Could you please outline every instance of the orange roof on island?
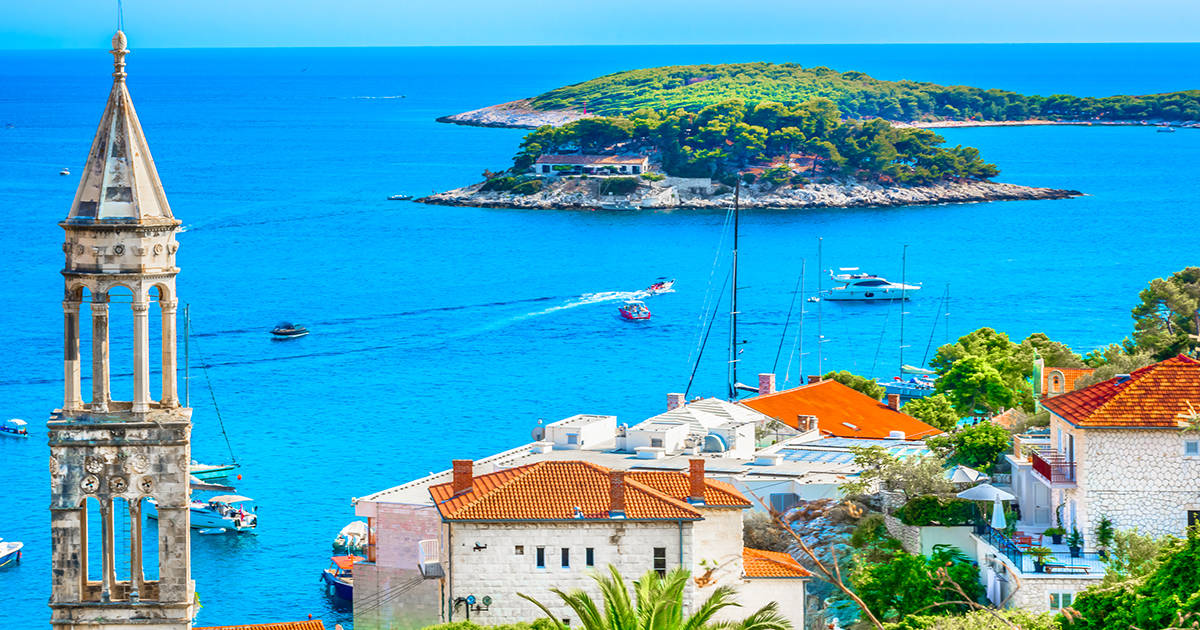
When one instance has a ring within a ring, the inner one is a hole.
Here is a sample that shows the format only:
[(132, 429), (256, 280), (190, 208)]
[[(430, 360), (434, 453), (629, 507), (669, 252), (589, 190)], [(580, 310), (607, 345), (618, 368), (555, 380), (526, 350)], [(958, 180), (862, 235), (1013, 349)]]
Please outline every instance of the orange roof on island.
[(1180, 355), (1136, 370), (1128, 375), (1122, 375), (1042, 401), (1043, 406), (1073, 425), (1082, 427), (1143, 428), (1178, 428), (1182, 419), (1196, 410), (1200, 410), (1200, 361)]
[(810, 572), (805, 569), (790, 555), (786, 553), (748, 548), (743, 548), (743, 555), (744, 573), (747, 578), (805, 578), (811, 576)]
[(799, 428), (798, 416), (806, 415), (818, 417), (818, 427), (822, 434), (836, 437), (886, 439), (893, 430), (903, 432), (906, 440), (918, 440), (941, 434), (942, 431), (834, 380), (829, 379), (770, 394), (758, 396), (741, 401), (743, 405), (779, 420), (795, 428)]

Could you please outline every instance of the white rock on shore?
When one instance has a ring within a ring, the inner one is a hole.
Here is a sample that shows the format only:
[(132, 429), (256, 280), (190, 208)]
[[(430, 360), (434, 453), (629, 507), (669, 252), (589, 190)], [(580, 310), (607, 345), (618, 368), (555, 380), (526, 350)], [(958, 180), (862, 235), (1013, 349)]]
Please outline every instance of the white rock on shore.
[(528, 98), (443, 117), (437, 119), (438, 122), (450, 123), (473, 126), (535, 129), (544, 125), (559, 126), (584, 118), (592, 117), (592, 115), (573, 110), (538, 110), (531, 107)]
[[(1083, 195), (1079, 191), (1042, 188), (983, 181), (948, 181), (922, 186), (885, 186), (873, 183), (841, 183), (809, 184), (799, 188), (787, 186), (773, 190), (752, 186), (743, 188), (740, 203), (743, 208), (783, 209), (838, 207), (878, 207), (1013, 200), (1060, 199)], [(600, 198), (595, 192), (597, 179), (550, 179), (543, 190), (527, 196), (503, 192), (479, 192), (482, 183), (431, 195), (417, 200), (424, 204), (541, 209), (564, 209), (597, 208), (602, 202), (627, 201), (645, 208), (728, 208), (733, 206), (733, 193), (703, 194), (681, 189), (666, 182), (645, 183), (629, 196)]]

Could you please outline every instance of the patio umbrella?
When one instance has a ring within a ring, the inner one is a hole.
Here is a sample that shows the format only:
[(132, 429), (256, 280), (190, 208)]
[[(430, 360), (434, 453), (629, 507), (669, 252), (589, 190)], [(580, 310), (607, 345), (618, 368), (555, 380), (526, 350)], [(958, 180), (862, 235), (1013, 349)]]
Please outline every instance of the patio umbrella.
[(1004, 510), (1003, 502), (1016, 499), (1014, 495), (989, 484), (984, 483), (958, 493), (957, 497), (975, 501), (990, 501), (994, 502), (991, 523), (992, 528), (1003, 530), (1007, 525)]
[(988, 480), (988, 476), (981, 472), (963, 465), (957, 465), (945, 471), (945, 478), (951, 482), (957, 484), (974, 483)]
[(991, 527), (998, 530), (1002, 530), (1006, 529), (1007, 525), (1003, 503), (998, 499), (993, 502), (993, 508), (991, 520)]

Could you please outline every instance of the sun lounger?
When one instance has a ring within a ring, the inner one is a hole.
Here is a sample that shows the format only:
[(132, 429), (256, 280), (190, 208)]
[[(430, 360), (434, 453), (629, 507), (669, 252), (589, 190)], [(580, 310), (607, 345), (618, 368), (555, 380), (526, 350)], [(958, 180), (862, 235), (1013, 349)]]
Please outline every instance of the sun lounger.
[(1058, 572), (1069, 573), (1090, 573), (1090, 568), (1083, 565), (1069, 565), (1062, 563), (1048, 562), (1043, 565), (1046, 573)]

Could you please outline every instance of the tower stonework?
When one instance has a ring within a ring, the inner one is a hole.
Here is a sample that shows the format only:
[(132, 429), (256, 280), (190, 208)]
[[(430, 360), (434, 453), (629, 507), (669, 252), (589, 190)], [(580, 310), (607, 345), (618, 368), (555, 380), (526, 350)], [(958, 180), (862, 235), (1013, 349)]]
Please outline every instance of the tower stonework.
[[(180, 224), (171, 213), (125, 83), (126, 36), (119, 30), (113, 38), (114, 71), (112, 89), (67, 219), (59, 224), (64, 230), (64, 400), (48, 421), (51, 484), (52, 626), (57, 629), (118, 630), (189, 630), (194, 611), (194, 586), (190, 576), (189, 485), (191, 409), (180, 406), (176, 375), (176, 231)], [(112, 401), (109, 337), (109, 309), (123, 307), (131, 293), (133, 356), (118, 362), (117, 374), (132, 373), (132, 401)], [(150, 364), (150, 315), (156, 304), (160, 323), (161, 391), (152, 399)], [(91, 391), (87, 401), (81, 388), (80, 318), (90, 317)], [(157, 510), (157, 545), (142, 541), (147, 509)], [(158, 579), (147, 579), (143, 567), (158, 565)], [(101, 522), (89, 527), (89, 506)], [(143, 549), (158, 556), (156, 564), (143, 557)], [(121, 300), (109, 300), (115, 288)]]

